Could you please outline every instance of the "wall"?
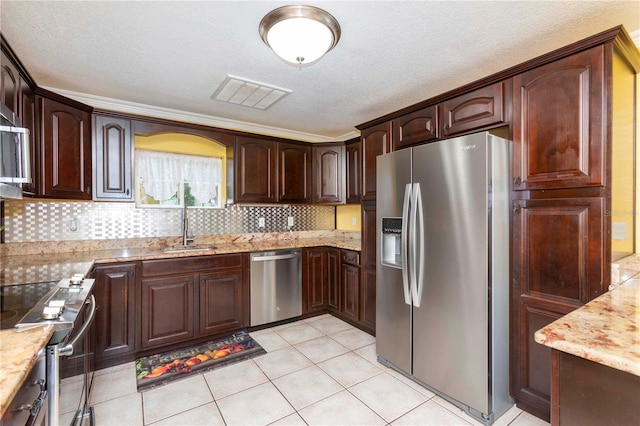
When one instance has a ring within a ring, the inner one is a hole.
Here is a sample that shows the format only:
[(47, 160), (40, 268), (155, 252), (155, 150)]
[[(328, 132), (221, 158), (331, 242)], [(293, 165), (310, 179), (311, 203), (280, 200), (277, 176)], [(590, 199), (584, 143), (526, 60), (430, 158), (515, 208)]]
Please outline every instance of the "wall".
[[(146, 209), (136, 208), (133, 203), (71, 201), (55, 200), (6, 200), (5, 205), (5, 243), (28, 242), (165, 237), (182, 235), (182, 208), (160, 208)], [(190, 235), (196, 236), (264, 232), (278, 232), (287, 231), (287, 216), (294, 216), (293, 231), (324, 230), (335, 230), (335, 208), (331, 206), (290, 205), (285, 207), (232, 205), (222, 209), (188, 208)], [(257, 220), (261, 217), (265, 217), (265, 228), (259, 228)], [(75, 219), (78, 230), (70, 231), (70, 222)]]
[[(361, 232), (361, 204), (348, 204), (346, 205), (341, 205), (336, 207), (336, 229), (340, 230)], [(353, 219), (355, 219), (355, 224), (353, 223)]]

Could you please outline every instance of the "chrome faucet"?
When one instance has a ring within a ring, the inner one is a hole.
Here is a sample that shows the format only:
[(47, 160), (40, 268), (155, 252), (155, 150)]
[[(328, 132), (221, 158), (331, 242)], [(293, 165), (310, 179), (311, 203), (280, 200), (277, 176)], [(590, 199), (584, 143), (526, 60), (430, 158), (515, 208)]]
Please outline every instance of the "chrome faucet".
[(183, 241), (183, 246), (188, 246), (190, 242), (194, 242), (194, 238), (188, 236), (188, 221), (187, 206), (187, 202), (185, 198), (184, 202), (183, 215), (183, 233), (182, 237)]

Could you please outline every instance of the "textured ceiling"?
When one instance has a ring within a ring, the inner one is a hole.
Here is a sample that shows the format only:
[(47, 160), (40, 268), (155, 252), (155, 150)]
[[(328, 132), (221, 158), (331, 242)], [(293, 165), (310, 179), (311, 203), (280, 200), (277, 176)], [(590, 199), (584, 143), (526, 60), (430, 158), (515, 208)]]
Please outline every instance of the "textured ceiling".
[[(38, 84), (94, 106), (312, 141), (344, 140), (356, 135), (354, 126), (473, 81), (620, 24), (636, 37), (640, 28), (640, 2), (584, 1), (373, 1), (316, 1), (302, 2), (324, 8), (339, 20), (343, 34), (338, 46), (317, 63), (301, 70), (282, 62), (261, 40), (257, 28), (262, 17), (275, 7), (298, 2), (274, 1), (55, 1), (41, 2), (0, 0), (0, 30)], [(291, 94), (266, 111), (214, 101), (210, 97), (228, 74), (291, 90)]]

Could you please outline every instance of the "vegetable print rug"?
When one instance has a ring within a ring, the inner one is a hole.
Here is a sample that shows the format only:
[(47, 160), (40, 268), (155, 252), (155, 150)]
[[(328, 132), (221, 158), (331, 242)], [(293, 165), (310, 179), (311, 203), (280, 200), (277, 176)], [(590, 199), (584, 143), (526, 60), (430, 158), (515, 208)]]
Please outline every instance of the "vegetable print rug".
[(198, 373), (248, 359), (267, 352), (252, 338), (246, 332), (242, 331), (231, 336), (202, 344), (192, 347), (136, 359), (136, 368), (137, 388), (138, 392), (149, 388), (167, 383), (174, 380), (184, 378), (193, 373)]

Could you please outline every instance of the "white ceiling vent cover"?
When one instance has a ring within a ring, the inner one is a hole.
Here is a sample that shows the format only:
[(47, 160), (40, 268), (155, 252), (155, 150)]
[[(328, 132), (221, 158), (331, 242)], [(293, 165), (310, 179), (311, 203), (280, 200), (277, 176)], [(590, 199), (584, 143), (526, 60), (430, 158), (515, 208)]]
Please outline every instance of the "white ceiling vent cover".
[(211, 97), (214, 100), (250, 107), (262, 110), (266, 110), (280, 100), (292, 92), (291, 90), (281, 88), (230, 75), (227, 76), (220, 86)]

